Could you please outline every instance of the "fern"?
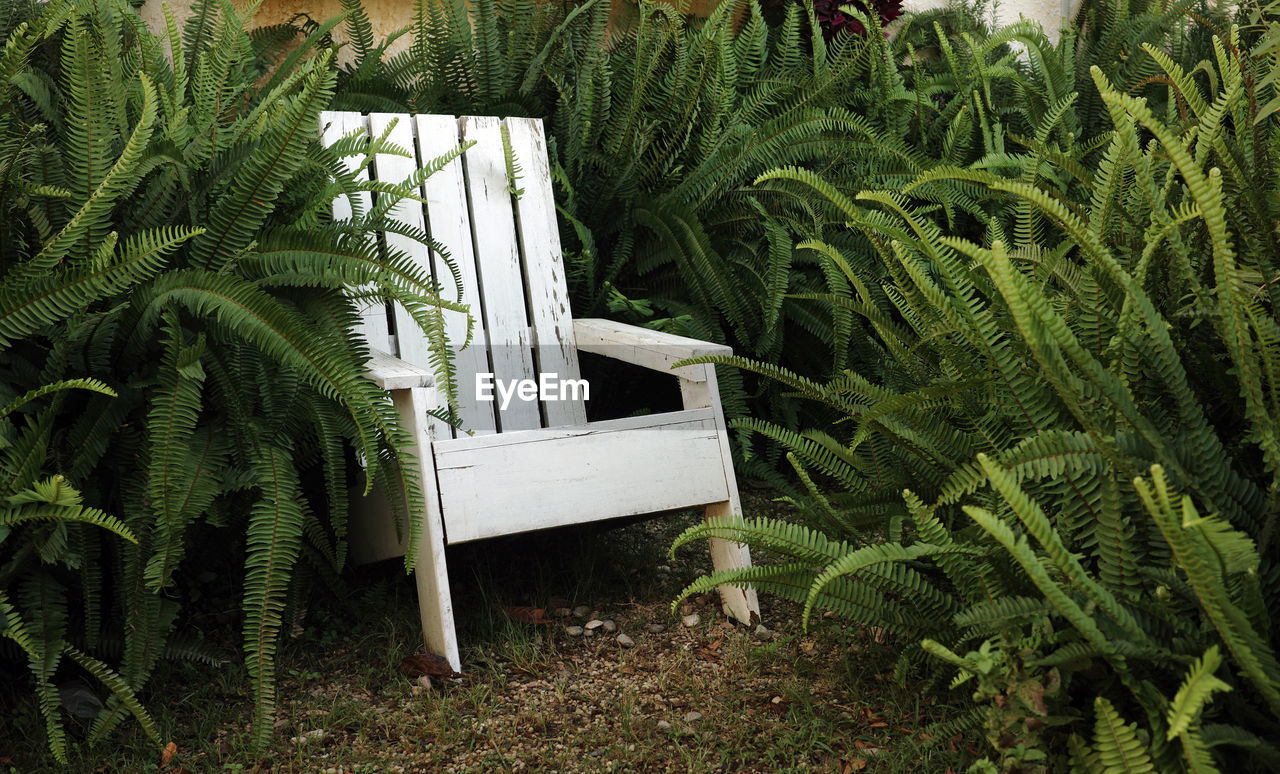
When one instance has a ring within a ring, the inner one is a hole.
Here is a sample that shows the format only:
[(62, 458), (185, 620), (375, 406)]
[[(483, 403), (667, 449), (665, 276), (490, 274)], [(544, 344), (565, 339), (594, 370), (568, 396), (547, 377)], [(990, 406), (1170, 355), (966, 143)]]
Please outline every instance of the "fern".
[[(383, 54), (359, 8), (306, 30), (286, 26), (249, 33), (249, 19), (228, 2), (201, 2), (183, 31), (169, 19), (162, 38), (151, 36), (127, 2), (62, 0), (23, 11), (30, 16), (0, 54), (0, 324), (5, 356), (0, 371), (0, 591), (6, 633), (22, 648), (52, 754), (65, 761), (71, 753), (49, 677), (66, 656), (112, 691), (86, 738), (99, 743), (131, 716), (158, 740), (141, 698), (161, 657), (207, 654), (183, 645), (185, 578), (238, 561), (244, 568), (242, 640), (255, 704), (253, 740), (261, 748), (271, 742), (275, 707), (274, 654), (286, 604), (314, 571), (332, 581), (345, 559), (348, 466), (358, 457), (370, 462), (371, 481), (398, 488), (406, 441), (388, 397), (362, 377), (368, 353), (357, 334), (356, 295), (404, 305), (412, 320), (441, 336), (443, 315), (466, 312), (398, 254), (379, 252), (371, 235), (398, 227), (388, 212), (450, 155), (401, 185), (362, 181), (341, 156), (396, 152), (385, 139), (324, 148), (316, 126), (338, 83), (361, 83), (386, 71), (367, 63)], [(328, 33), (345, 23), (354, 33), (359, 61), (339, 74)], [(331, 218), (334, 197), (366, 198), (376, 192), (379, 202), (338, 223)], [(195, 529), (223, 531), (214, 551), (190, 551)], [(430, 243), (428, 235), (401, 229), (407, 239)], [(422, 498), (416, 482), (404, 482), (413, 499)], [(302, 489), (314, 472), (322, 487)]]

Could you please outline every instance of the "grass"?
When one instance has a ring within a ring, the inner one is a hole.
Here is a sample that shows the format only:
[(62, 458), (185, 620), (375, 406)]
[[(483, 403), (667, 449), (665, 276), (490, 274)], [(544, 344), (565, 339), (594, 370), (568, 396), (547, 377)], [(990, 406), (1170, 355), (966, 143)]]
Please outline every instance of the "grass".
[[(400, 661), (418, 650), (420, 641), (412, 583), (392, 564), (353, 572), (346, 596), (314, 604), (278, 656), (279, 708), (275, 746), (258, 757), (249, 748), (250, 701), (243, 667), (234, 657), (238, 635), (233, 625), (220, 624), (206, 636), (231, 658), (219, 667), (182, 662), (162, 664), (145, 699), (166, 736), (178, 746), (167, 771), (385, 772), (404, 771), (959, 771), (973, 758), (965, 737), (933, 737), (924, 732), (932, 722), (957, 716), (961, 710), (889, 678), (905, 643), (879, 642), (864, 629), (825, 619), (809, 634), (798, 630), (798, 609), (772, 598), (763, 599), (771, 640), (725, 621), (711, 595), (689, 602), (703, 621), (689, 629), (668, 608), (679, 589), (707, 567), (706, 554), (685, 549), (673, 564), (664, 554), (674, 534), (698, 515), (689, 513), (608, 530), (561, 530), (449, 549), (467, 678), (426, 687), (396, 671)], [(17, 773), (46, 770), (42, 723), (20, 684), (0, 688), (0, 761)], [(560, 618), (551, 627), (518, 623), (500, 611), (502, 605), (566, 606), (586, 605), (635, 639), (635, 648), (621, 648), (612, 635), (569, 637)], [(127, 727), (112, 740), (91, 750), (78, 749), (71, 771), (153, 771), (161, 755), (136, 728)], [(776, 507), (758, 495), (748, 500), (748, 514)]]

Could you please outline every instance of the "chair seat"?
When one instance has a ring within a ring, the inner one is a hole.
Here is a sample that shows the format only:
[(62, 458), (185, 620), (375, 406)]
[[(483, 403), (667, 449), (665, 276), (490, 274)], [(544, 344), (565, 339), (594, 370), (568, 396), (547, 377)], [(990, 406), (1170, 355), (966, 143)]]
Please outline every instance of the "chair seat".
[(703, 408), (656, 415), (623, 418), (568, 427), (536, 429), (434, 442), (433, 449), (447, 543), (451, 544), (546, 528), (703, 505), (728, 499), (729, 494), (714, 410)]

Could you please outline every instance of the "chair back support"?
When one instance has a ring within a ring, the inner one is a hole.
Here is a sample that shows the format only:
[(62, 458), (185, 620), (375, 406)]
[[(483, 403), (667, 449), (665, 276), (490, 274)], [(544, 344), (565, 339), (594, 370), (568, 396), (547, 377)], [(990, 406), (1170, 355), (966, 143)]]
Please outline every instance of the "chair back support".
[[(462, 431), (454, 431), (442, 422), (434, 423), (436, 438), (584, 424), (585, 407), (580, 390), (558, 388), (562, 382), (580, 378), (542, 121), (536, 119), (325, 112), (320, 119), (326, 146), (356, 131), (375, 138), (388, 133), (390, 143), (411, 153), (411, 157), (379, 153), (367, 173), (382, 181), (398, 183), (465, 141), (476, 144), (426, 180), (419, 191), (426, 204), (402, 199), (391, 211), (391, 216), (409, 227), (425, 231), (447, 251), (462, 284), (459, 300), (470, 307), (473, 320), (472, 341), (463, 349), (467, 323), (461, 314), (445, 312), (446, 333), (454, 348)], [(370, 345), (423, 368), (430, 368), (428, 340), (403, 307), (386, 308), (376, 304), (361, 310), (362, 330)], [(447, 298), (453, 298), (453, 273), (443, 258), (419, 242), (399, 234), (386, 233), (386, 245), (406, 254), (435, 279)], [(497, 384), (513, 387), (523, 381), (551, 385), (547, 400), (528, 401), (513, 396), (503, 409)], [(500, 127), (505, 126), (520, 173), (514, 184), (509, 180)], [(480, 400), (476, 391), (479, 374), (493, 374), (493, 401)], [(335, 218), (349, 217), (352, 204), (344, 198), (335, 204)], [(349, 157), (350, 169), (356, 169), (361, 159)], [(373, 201), (359, 202), (366, 211)]]

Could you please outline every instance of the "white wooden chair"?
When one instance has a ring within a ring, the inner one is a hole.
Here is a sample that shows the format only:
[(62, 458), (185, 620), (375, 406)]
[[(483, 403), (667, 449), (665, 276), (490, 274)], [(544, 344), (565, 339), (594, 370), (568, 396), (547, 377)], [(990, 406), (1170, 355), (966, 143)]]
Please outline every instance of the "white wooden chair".
[[(363, 329), (374, 352), (369, 376), (391, 392), (405, 428), (412, 436), (427, 508), (418, 545), (416, 577), (426, 646), (460, 668), (445, 559), (445, 545), (545, 528), (702, 505), (708, 517), (742, 518), (714, 366), (670, 367), (682, 358), (731, 352), (727, 347), (601, 319), (571, 319), (543, 130), (540, 120), (330, 112), (322, 114), (322, 136), (327, 145), (357, 130), (380, 136), (390, 128), (390, 140), (428, 162), (469, 140), (477, 144), (424, 183), (425, 205), (402, 201), (392, 215), (426, 231), (449, 252), (462, 277), (463, 299), (475, 318), (472, 344), (456, 354), (462, 432), (426, 414), (437, 405), (424, 336), (403, 309), (373, 306), (363, 312)], [(581, 393), (558, 400), (479, 401), (475, 375), (484, 373), (505, 384), (544, 377), (552, 386), (579, 379), (578, 351), (596, 353), (672, 374), (680, 381), (684, 411), (588, 423)], [(354, 561), (367, 562), (404, 554), (387, 505), (369, 497), (352, 517), (351, 550)], [(724, 611), (745, 623), (760, 612), (754, 589), (720, 588)], [(448, 270), (422, 244), (388, 233), (385, 238), (438, 277), (449, 278)], [(375, 157), (373, 175), (397, 183), (410, 177), (420, 162), (390, 154)], [(750, 566), (747, 546), (713, 539), (710, 552), (715, 569)], [(522, 172), (519, 197), (510, 194), (500, 131), (504, 124)], [(456, 344), (465, 340), (465, 318), (453, 313), (448, 337)], [(334, 215), (345, 218), (352, 203), (342, 198)]]

